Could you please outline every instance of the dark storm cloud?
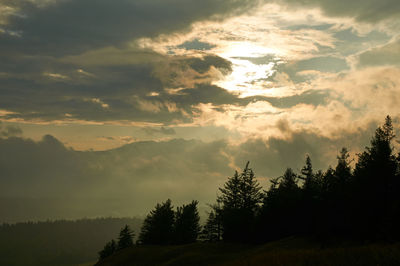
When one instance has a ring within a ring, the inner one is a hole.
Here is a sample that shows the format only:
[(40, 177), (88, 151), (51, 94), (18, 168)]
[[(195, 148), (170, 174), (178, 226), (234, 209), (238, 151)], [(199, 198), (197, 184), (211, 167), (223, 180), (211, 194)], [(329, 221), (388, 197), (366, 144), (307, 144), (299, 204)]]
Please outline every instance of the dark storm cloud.
[[(0, 77), (0, 107), (12, 112), (3, 118), (16, 118), (28, 120), (42, 120), (46, 121), (70, 119), (97, 121), (112, 121), (116, 120), (141, 121), (169, 124), (173, 121), (190, 122), (193, 107), (201, 103), (212, 103), (213, 105), (232, 104), (244, 106), (253, 101), (264, 100), (279, 108), (289, 108), (299, 103), (305, 103), (317, 105), (324, 104), (328, 93), (319, 91), (311, 91), (298, 95), (279, 98), (258, 96), (241, 98), (216, 85), (211, 85), (211, 81), (215, 79), (215, 69), (221, 73), (229, 73), (232, 67), (230, 62), (217, 56), (206, 54), (202, 57), (163, 56), (152, 52), (150, 56), (158, 58), (156, 62), (145, 63), (141, 62), (135, 63), (91, 64), (82, 66), (72, 61), (60, 61), (50, 57), (17, 57), (3, 56), (4, 60), (0, 61), (0, 64), (7, 74)], [(296, 71), (300, 71), (314, 66), (310, 64), (296, 69), (293, 64), (283, 70), (296, 77)], [(165, 89), (178, 88), (178, 93), (171, 93)], [(19, 67), (23, 69), (22, 73), (17, 72)], [(262, 61), (269, 59), (261, 57)], [(18, 62), (17, 66), (12, 62)], [(140, 55), (139, 50), (136, 54)]]
[(372, 23), (387, 19), (396, 19), (400, 13), (400, 6), (397, 0), (355, 0), (351, 1), (343, 0), (275, 0), (275, 2), (286, 4), (291, 8), (304, 7), (320, 7), (324, 12), (326, 14), (330, 16), (347, 17), (352, 17), (359, 21), (369, 22)]
[(32, 1), (16, 1), (13, 5), (20, 8), (19, 14), (9, 17), (5, 30), (13, 32), (18, 35), (0, 34), (0, 49), (14, 52), (32, 54), (46, 54), (59, 56), (74, 53), (78, 53), (95, 48), (113, 45), (120, 45), (127, 41), (142, 37), (154, 37), (160, 34), (186, 29), (195, 21), (207, 19), (214, 15), (225, 16), (232, 13), (245, 11), (252, 1), (240, 0), (207, 0), (203, 1), (189, 0), (118, 0), (114, 1), (104, 0), (60, 0), (50, 4), (42, 6), (35, 5)]
[(170, 98), (175, 102), (184, 103), (188, 106), (195, 105), (199, 103), (213, 103), (218, 105), (223, 104), (232, 104), (240, 102), (241, 100), (236, 97), (238, 96), (233, 95), (226, 90), (217, 86), (208, 84), (198, 84), (192, 88), (182, 89), (179, 94), (175, 95), (171, 95)]
[[(217, 86), (206, 83), (196, 84), (192, 87), (181, 89), (177, 94), (171, 94), (165, 91), (162, 82), (154, 76), (151, 67), (140, 65), (131, 65), (127, 66), (95, 67), (86, 69), (96, 76), (95, 78), (80, 77), (75, 72), (73, 80), (55, 79), (44, 77), (38, 79), (12, 78), (0, 79), (0, 106), (6, 110), (14, 112), (4, 116), (4, 118), (19, 118), (27, 120), (37, 119), (46, 121), (68, 119), (75, 119), (97, 121), (105, 121), (122, 120), (155, 122), (168, 124), (177, 119), (190, 122), (191, 118), (186, 115), (192, 113), (193, 107), (201, 103), (211, 103), (217, 106), (223, 104), (232, 104), (244, 106), (254, 101), (261, 100), (268, 101), (274, 106), (280, 108), (289, 108), (300, 103), (318, 105), (326, 103), (326, 99), (329, 95), (329, 91), (307, 91), (299, 95), (278, 98), (257, 96), (240, 98)], [(156, 92), (155, 97), (148, 94), (152, 92)]]
[[(231, 65), (229, 61), (214, 55), (206, 55), (202, 58), (196, 58), (177, 56), (165, 56), (157, 55), (157, 63), (127, 63), (104, 65), (87, 65), (83, 71), (80, 65), (70, 62), (59, 61), (51, 57), (12, 57), (4, 55), (0, 65), (5, 72), (0, 78), (0, 107), (13, 112), (4, 118), (12, 118), (54, 120), (65, 118), (98, 121), (127, 120), (155, 122), (168, 122), (175, 119), (188, 120), (179, 110), (184, 110), (190, 114), (191, 106), (200, 103), (230, 103), (238, 101), (235, 97), (223, 89), (209, 84), (215, 77), (211, 69), (226, 73), (231, 71)], [(168, 88), (181, 87), (186, 88), (177, 95), (171, 94), (164, 90)], [(171, 109), (171, 103), (178, 107)], [(185, 76), (190, 72), (190, 77)]]
[(207, 72), (210, 68), (212, 66), (216, 67), (216, 68), (224, 70), (224, 72), (231, 72), (232, 70), (232, 63), (229, 61), (218, 56), (215, 56), (209, 55), (202, 58), (191, 58), (186, 60), (189, 66), (198, 72), (202, 74)]

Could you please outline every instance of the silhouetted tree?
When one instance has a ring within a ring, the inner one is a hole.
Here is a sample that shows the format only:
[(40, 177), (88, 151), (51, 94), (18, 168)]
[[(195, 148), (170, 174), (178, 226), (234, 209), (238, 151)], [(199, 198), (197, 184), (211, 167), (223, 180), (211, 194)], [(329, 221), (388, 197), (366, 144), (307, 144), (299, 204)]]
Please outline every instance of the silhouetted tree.
[(301, 174), (304, 176), (299, 176), (299, 178), (303, 179), (305, 182), (304, 186), (307, 187), (312, 185), (314, 175), (313, 174), (313, 169), (311, 159), (309, 155), (307, 153), (306, 158), (305, 166), (301, 169)]
[(145, 219), (139, 236), (139, 244), (167, 244), (172, 243), (173, 239), (173, 234), (174, 220), (175, 214), (172, 207), (170, 198), (167, 201), (161, 204), (157, 204), (154, 210), (149, 213)]
[(247, 162), (246, 166), (241, 174), (236, 171), (233, 177), (229, 178), (228, 180), (220, 190), (221, 194), (218, 198), (222, 205), (221, 218), (222, 219), (223, 235), (224, 240), (229, 241), (249, 241), (254, 228), (254, 218), (259, 208), (263, 198), (263, 194), (261, 190), (261, 187), (255, 177), (253, 170), (249, 168), (249, 162)]
[(121, 229), (118, 240), (118, 249), (122, 249), (133, 246), (133, 240), (134, 234), (132, 230), (130, 229), (128, 225), (125, 226), (125, 227)]
[(350, 159), (349, 161), (350, 156), (348, 150), (344, 146), (337, 157), (338, 162), (336, 167), (335, 170), (335, 176), (337, 180), (338, 185), (341, 189), (348, 185), (348, 183), (352, 177), (352, 173), (350, 163)]
[(306, 154), (306, 161), (304, 166), (301, 170), (301, 174), (299, 178), (305, 181), (304, 182), (302, 189), (303, 194), (301, 207), (302, 211), (302, 218), (299, 222), (300, 232), (309, 233), (314, 230), (314, 229), (317, 224), (319, 203), (320, 202), (322, 183), (321, 173), (315, 175), (314, 173), (310, 156)]
[(196, 241), (201, 229), (199, 223), (200, 219), (197, 207), (198, 201), (193, 201), (189, 204), (181, 206), (183, 207), (178, 207), (176, 213), (175, 217), (174, 232), (174, 242), (178, 244), (192, 243)]
[(223, 208), (226, 209), (238, 209), (242, 207), (241, 202), (240, 193), (241, 185), (242, 181), (237, 171), (235, 171), (234, 176), (228, 179), (228, 180), (224, 185), (224, 187), (219, 189), (222, 193), (222, 195), (218, 197), (218, 200), (223, 203)]
[(210, 206), (212, 209), (209, 214), (206, 223), (203, 228), (202, 234), (202, 238), (207, 241), (212, 242), (220, 241), (222, 236), (222, 230), (221, 211), (222, 211), (220, 206), (218, 202), (216, 202), (218, 203)]
[(334, 182), (331, 188), (331, 202), (330, 206), (332, 215), (330, 221), (332, 225), (331, 230), (333, 234), (347, 235), (351, 229), (349, 228), (350, 217), (352, 210), (350, 207), (351, 201), (351, 190), (352, 170), (350, 164), (351, 161), (349, 160), (350, 156), (346, 148), (342, 148), (339, 155), (337, 158), (338, 162), (334, 173)]
[(350, 228), (350, 222), (351, 202), (350, 195), (351, 191), (352, 171), (349, 160), (350, 156), (346, 148), (342, 148), (342, 149), (337, 157), (337, 164), (334, 170), (330, 166), (327, 171), (324, 173), (322, 183), (320, 204), (320, 208), (318, 212), (319, 217), (318, 224), (318, 233), (320, 237), (327, 238), (338, 236), (348, 235)]
[(283, 176), (271, 180), (271, 185), (265, 196), (262, 208), (258, 219), (257, 228), (259, 233), (260, 241), (275, 239), (298, 233), (300, 227), (298, 223), (304, 217), (300, 215), (301, 205), (301, 190), (298, 184), (298, 177), (291, 168), (287, 168)]
[(114, 254), (117, 249), (117, 245), (115, 241), (113, 240), (112, 240), (106, 244), (103, 249), (99, 253), (99, 260), (102, 260)]
[[(326, 172), (313, 170), (311, 159), (307, 154), (305, 165), (301, 170), (301, 174), (297, 175), (288, 167), (283, 176), (271, 180), (271, 186), (265, 195), (261, 210), (259, 210), (257, 200), (260, 194), (259, 187), (251, 184), (247, 193), (244, 177), (248, 176), (253, 180), (254, 174), (248, 170), (248, 164), (242, 174), (236, 172), (220, 190), (223, 194), (218, 198), (222, 203), (221, 215), (224, 240), (249, 240), (244, 237), (250, 235), (248, 229), (255, 214), (257, 215), (256, 226), (258, 241), (263, 241), (298, 234), (305, 234), (317, 237), (321, 240), (328, 240), (333, 237), (355, 237), (363, 239), (379, 239), (400, 240), (400, 234), (400, 157), (399, 153), (396, 157), (393, 153), (394, 148), (391, 143), (395, 137), (391, 118), (387, 116), (384, 124), (376, 129), (375, 133), (371, 140), (371, 144), (363, 153), (359, 154), (355, 169), (352, 172), (350, 156), (347, 149), (343, 148), (337, 157), (337, 164), (335, 168), (329, 167)], [(216, 215), (212, 212), (206, 225), (211, 227)], [(246, 200), (245, 195), (257, 195), (251, 200)]]
[(355, 168), (354, 199), (355, 205), (354, 207), (357, 211), (353, 217), (357, 225), (354, 229), (362, 236), (370, 235), (373, 238), (390, 238), (390, 231), (394, 230), (391, 221), (398, 209), (398, 203), (396, 199), (399, 192), (396, 179), (396, 175), (398, 168), (396, 158), (393, 153), (392, 141), (395, 136), (393, 130), (391, 117), (387, 115), (384, 125), (377, 128), (371, 142), (371, 147), (366, 147), (366, 151), (360, 154)]

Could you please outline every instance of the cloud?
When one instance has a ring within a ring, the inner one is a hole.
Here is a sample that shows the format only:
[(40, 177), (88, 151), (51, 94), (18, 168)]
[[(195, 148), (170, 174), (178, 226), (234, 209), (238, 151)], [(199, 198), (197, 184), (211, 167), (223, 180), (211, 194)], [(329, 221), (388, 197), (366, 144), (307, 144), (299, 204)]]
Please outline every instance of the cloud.
[[(197, 112), (197, 106), (210, 104), (216, 109), (223, 110), (225, 105), (244, 107), (255, 101), (269, 102), (273, 107), (283, 109), (309, 103), (311, 108), (329, 103), (330, 87), (315, 88), (313, 81), (322, 77), (329, 79), (336, 73), (349, 70), (348, 61), (340, 51), (334, 52), (341, 43), (355, 43), (364, 49), (364, 43), (384, 37), (376, 33), (360, 35), (341, 20), (324, 17), (319, 10), (308, 10), (305, 17), (302, 11), (291, 12), (271, 4), (250, 13), (248, 8), (258, 5), (258, 1), (215, 1), (206, 5), (191, 1), (169, 0), (135, 1), (121, 0), (115, 1), (70, 0), (66, 1), (2, 1), (14, 9), (2, 28), (19, 33), (19, 37), (2, 34), (0, 43), (7, 52), (0, 56), (0, 107), (10, 113), (2, 119), (33, 122), (70, 121), (109, 123), (147, 122), (167, 126), (173, 124), (192, 123), (192, 115)], [(301, 5), (324, 6), (328, 1), (302, 1)], [(241, 66), (238, 61), (249, 63)], [(233, 82), (223, 82), (231, 78)]]
[(356, 132), (360, 129), (366, 129), (371, 123), (375, 123), (388, 114), (395, 117), (399, 115), (398, 107), (400, 100), (398, 90), (400, 83), (400, 69), (396, 67), (371, 67), (363, 69), (323, 76), (298, 86), (304, 86), (310, 90), (295, 96), (271, 99), (267, 97), (241, 104), (223, 104), (219, 105), (207, 104), (198, 104), (194, 113), (193, 125), (204, 126), (211, 125), (223, 127), (232, 132), (239, 133), (242, 141), (257, 138), (267, 140), (273, 137), (287, 140), (290, 135), (282, 133), (278, 125), (280, 120), (287, 120), (290, 128), (296, 132), (306, 131), (329, 139), (336, 139), (343, 135)]
[(96, 48), (110, 46), (119, 46), (131, 40), (143, 37), (155, 37), (159, 35), (188, 29), (193, 22), (208, 19), (215, 16), (222, 17), (247, 10), (252, 1), (238, 0), (207, 1), (200, 2), (193, 0), (134, 0), (119, 0), (115, 1), (101, 0), (58, 0), (46, 5), (38, 5), (38, 2), (20, 0), (13, 3), (7, 0), (6, 5), (16, 9), (13, 16), (8, 16), (5, 31), (18, 33), (18, 37), (7, 34), (0, 34), (0, 49), (5, 50), (33, 54), (43, 54), (59, 56), (66, 54), (75, 54)]
[(277, 65), (275, 75), (271, 75), (271, 80), (275, 78), (277, 74), (287, 74), (291, 81), (298, 83), (311, 80), (315, 76), (322, 75), (325, 73), (337, 73), (342, 71), (349, 70), (349, 66), (344, 58), (329, 56), (318, 56), (307, 59), (301, 60), (296, 60), (290, 61), (286, 63)]
[(188, 50), (209, 50), (217, 46), (210, 44), (206, 42), (199, 41), (198, 39), (195, 39), (191, 41), (187, 41), (179, 45), (177, 48), (182, 48)]
[[(67, 149), (57, 140), (51, 136), (46, 136), (40, 141), (36, 142), (31, 140), (13, 137), (6, 139), (0, 138), (0, 164), (2, 175), (0, 188), (2, 197), (27, 200), (34, 198), (58, 199), (64, 203), (72, 199), (79, 202), (78, 207), (65, 208), (63, 213), (82, 213), (82, 209), (92, 214), (84, 199), (96, 200), (100, 204), (105, 203), (110, 198), (119, 203), (117, 209), (104, 209), (94, 215), (105, 216), (122, 210), (129, 211), (121, 214), (126, 216), (145, 214), (153, 207), (155, 203), (169, 197), (180, 203), (196, 198), (203, 200), (205, 204), (213, 199), (218, 184), (225, 179), (225, 174), (231, 174), (232, 170), (227, 167), (226, 158), (220, 155), (220, 150), (226, 145), (222, 142), (216, 142), (208, 144), (197, 141), (172, 140), (167, 142), (136, 142), (113, 150), (98, 152), (87, 151), (79, 152)], [(1, 216), (0, 220), (13, 218)], [(33, 217), (24, 217), (25, 220)]]
[(373, 66), (383, 66), (387, 65), (400, 66), (400, 39), (395, 41), (394, 41), (382, 46), (371, 49), (362, 53), (358, 57), (358, 66), (362, 67)]
[[(316, 169), (325, 168), (330, 164), (334, 165), (336, 156), (342, 146), (347, 146), (353, 154), (367, 144), (375, 126), (371, 124), (367, 130), (362, 130), (349, 134), (345, 132), (337, 139), (322, 137), (311, 132), (294, 130), (282, 119), (278, 124), (280, 130), (289, 137), (285, 139), (272, 137), (268, 140), (254, 138), (238, 144), (228, 142), (224, 140), (208, 142), (177, 139), (156, 142), (152, 141), (139, 141), (106, 151), (75, 151), (67, 148), (53, 136), (45, 135), (41, 141), (34, 141), (17, 137), (0, 138), (0, 167), (1, 171), (0, 192), (3, 198), (10, 200), (10, 208), (12, 208), (12, 199), (17, 199), (21, 203), (34, 199), (50, 202), (54, 199), (59, 205), (59, 214), (64, 218), (76, 218), (83, 213), (89, 213), (95, 216), (105, 216), (118, 213), (122, 216), (146, 214), (158, 202), (171, 197), (177, 205), (193, 199), (199, 200), (203, 206), (215, 200), (218, 188), (233, 174), (236, 167), (242, 168), (248, 159), (264, 187), (268, 187), (268, 179), (282, 174), (286, 167), (291, 167), (298, 171), (304, 164), (305, 154), (310, 154)], [(51, 213), (42, 213), (43, 217), (33, 217), (26, 215), (22, 207), (13, 213), (21, 219), (46, 219)], [(106, 207), (92, 211), (93, 202)], [(16, 218), (0, 216), (0, 221)], [(116, 204), (111, 207), (110, 200)]]
[(291, 67), (292, 68), (298, 71), (309, 70), (316, 70), (322, 72), (337, 72), (348, 69), (348, 67), (345, 59), (334, 57), (315, 57), (310, 59), (298, 61), (294, 63)]
[(10, 137), (21, 136), (23, 133), (22, 129), (20, 127), (16, 126), (9, 125), (4, 127), (3, 128), (2, 124), (0, 120), (0, 137)]
[(125, 145), (127, 143), (131, 143), (136, 141), (138, 140), (131, 136), (100, 136), (102, 137), (97, 137), (97, 140), (104, 141), (111, 141), (116, 142), (120, 144)]
[(160, 127), (162, 128), (147, 127), (142, 129), (147, 133), (145, 134), (153, 135), (157, 134), (170, 135), (175, 135), (176, 133), (176, 131), (172, 128)]
[[(115, 53), (119, 59), (118, 50), (112, 50), (107, 62), (93, 61), (82, 67), (79, 63), (79, 56), (60, 61), (53, 58), (34, 57), (4, 56), (4, 60), (0, 62), (7, 74), (0, 77), (0, 105), (8, 111), (2, 119), (17, 119), (30, 121), (81, 120), (105, 122), (110, 121), (139, 121), (168, 123), (174, 120), (188, 120), (192, 105), (202, 102), (229, 102), (236, 101), (236, 97), (221, 88), (210, 85), (211, 81), (215, 80), (225, 72), (230, 71), (230, 62), (220, 57), (210, 54), (204, 54), (200, 57), (163, 55), (135, 50), (134, 54), (141, 54), (144, 58), (149, 54), (150, 60), (145, 64), (143, 60), (115, 63), (112, 57)], [(103, 49), (97, 54), (90, 55), (89, 58), (102, 57)], [(83, 55), (83, 59), (89, 59), (87, 55)], [(158, 58), (155, 62), (150, 58)], [(17, 67), (14, 62), (19, 62)], [(25, 102), (29, 97), (29, 103)], [(177, 93), (172, 92), (177, 89)]]
[(327, 16), (350, 17), (359, 21), (372, 23), (381, 21), (387, 19), (396, 19), (400, 12), (400, 7), (398, 4), (397, 0), (356, 0), (352, 1), (340, 0), (304, 0), (300, 1), (296, 0), (277, 0), (278, 3), (287, 4), (291, 8), (296, 8), (301, 7), (306, 8), (312, 7), (321, 8)]
[(336, 91), (341, 99), (356, 116), (357, 120), (361, 118), (365, 120), (372, 119), (376, 120), (385, 115), (385, 114), (398, 115), (398, 106), (400, 102), (399, 90), (400, 82), (400, 67), (383, 66), (378, 67), (370, 67), (350, 72), (345, 75), (339, 75), (339, 76), (329, 80), (321, 80), (316, 86), (330, 87)]

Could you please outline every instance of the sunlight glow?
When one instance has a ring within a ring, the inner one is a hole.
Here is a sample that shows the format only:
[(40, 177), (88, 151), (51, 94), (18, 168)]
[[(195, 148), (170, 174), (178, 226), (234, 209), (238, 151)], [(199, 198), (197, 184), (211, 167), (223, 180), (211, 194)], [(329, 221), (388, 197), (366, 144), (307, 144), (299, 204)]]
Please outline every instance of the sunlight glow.
[(271, 86), (272, 82), (267, 80), (274, 72), (273, 68), (275, 64), (271, 62), (267, 64), (258, 65), (254, 64), (247, 60), (230, 59), (233, 64), (232, 68), (233, 70), (231, 74), (223, 79), (215, 82), (215, 85), (222, 87), (229, 91), (236, 93), (242, 97), (246, 97), (256, 95), (265, 94), (269, 94), (267, 88)]
[(241, 57), (254, 57), (252, 58), (261, 57), (270, 54), (277, 54), (280, 52), (275, 49), (273, 49), (266, 47), (260, 46), (250, 42), (231, 42), (227, 48), (226, 46), (226, 50), (219, 54), (220, 56), (228, 58)]
[[(221, 87), (242, 97), (246, 97), (258, 95), (269, 96), (275, 96), (277, 92), (272, 86), (272, 82), (268, 80), (275, 72), (274, 67), (277, 63), (267, 59), (267, 56), (273, 55), (273, 57), (279, 53), (278, 51), (266, 47), (262, 47), (248, 42), (235, 42), (230, 45), (221, 53), (219, 55), (232, 62), (232, 73), (221, 80), (216, 81), (214, 84)], [(250, 61), (253, 58), (261, 58), (266, 56), (265, 63), (261, 64), (257, 64)]]

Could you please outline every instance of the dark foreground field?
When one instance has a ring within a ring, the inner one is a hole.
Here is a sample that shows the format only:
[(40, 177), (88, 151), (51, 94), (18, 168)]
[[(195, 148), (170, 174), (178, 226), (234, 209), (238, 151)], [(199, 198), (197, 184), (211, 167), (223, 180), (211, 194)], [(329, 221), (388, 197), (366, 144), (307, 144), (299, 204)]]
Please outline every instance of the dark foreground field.
[(174, 246), (136, 246), (119, 252), (99, 263), (96, 265), (103, 266), (111, 265), (115, 266), (142, 265), (280, 265), (284, 266), (289, 265), (350, 265), (355, 266), (360, 265), (400, 265), (400, 244), (386, 244), (352, 245), (347, 244), (341, 247), (330, 247), (322, 248), (321, 246), (302, 239), (290, 238), (258, 246), (216, 243), (197, 243), (188, 245)]

